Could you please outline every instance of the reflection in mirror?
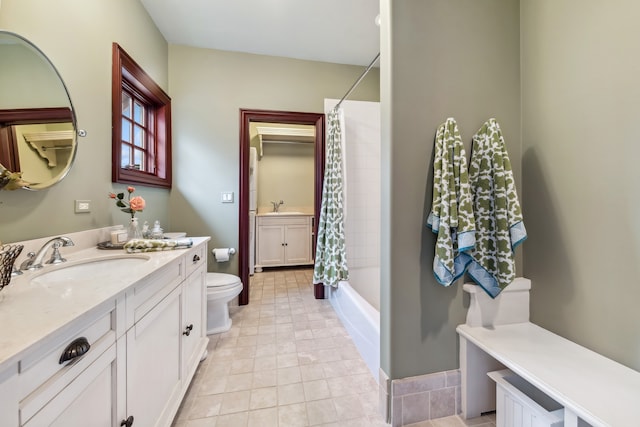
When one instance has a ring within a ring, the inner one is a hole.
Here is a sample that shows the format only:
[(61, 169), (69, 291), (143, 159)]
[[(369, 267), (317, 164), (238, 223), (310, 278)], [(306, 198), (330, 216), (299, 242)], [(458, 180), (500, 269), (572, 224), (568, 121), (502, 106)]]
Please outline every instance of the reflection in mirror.
[(47, 188), (63, 179), (73, 164), (77, 148), (77, 138), (75, 114), (66, 86), (52, 63), (38, 48), (27, 40), (16, 34), (0, 30), (0, 114), (0, 189), (11, 190), (22, 188), (35, 190)]

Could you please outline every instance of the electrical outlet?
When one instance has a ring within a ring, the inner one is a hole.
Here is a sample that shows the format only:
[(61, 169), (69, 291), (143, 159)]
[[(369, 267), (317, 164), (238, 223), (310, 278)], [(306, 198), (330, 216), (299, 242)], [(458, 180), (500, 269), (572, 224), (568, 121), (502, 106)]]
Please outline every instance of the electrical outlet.
[(91, 201), (89, 200), (75, 200), (75, 213), (89, 213), (91, 210)]

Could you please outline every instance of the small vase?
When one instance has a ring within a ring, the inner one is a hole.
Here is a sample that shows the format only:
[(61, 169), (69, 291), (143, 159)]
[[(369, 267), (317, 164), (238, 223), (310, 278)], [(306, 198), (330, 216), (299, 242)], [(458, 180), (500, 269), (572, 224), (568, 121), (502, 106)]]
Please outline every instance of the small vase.
[(140, 239), (142, 238), (142, 234), (139, 227), (137, 218), (133, 217), (131, 220), (127, 230), (128, 234), (128, 240), (135, 239)]

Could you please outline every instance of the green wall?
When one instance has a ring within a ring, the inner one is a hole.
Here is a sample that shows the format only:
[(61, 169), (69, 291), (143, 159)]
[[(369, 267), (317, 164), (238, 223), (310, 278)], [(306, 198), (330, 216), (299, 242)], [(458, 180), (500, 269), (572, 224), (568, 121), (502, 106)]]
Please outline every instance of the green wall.
[[(43, 51), (50, 59), (64, 79), (76, 109), (79, 127), (87, 131), (88, 136), (80, 139), (75, 165), (64, 180), (50, 189), (34, 192), (22, 190), (14, 191), (0, 191), (0, 241), (9, 242), (125, 223), (128, 215), (119, 211), (107, 196), (107, 192), (123, 190), (125, 186), (112, 184), (111, 179), (111, 52), (112, 42), (117, 42), (166, 90), (168, 86), (168, 46), (140, 3), (129, 0), (58, 0), (54, 1), (32, 0), (2, 0), (0, 4), (0, 29), (12, 31), (26, 37)], [(141, 187), (136, 192), (147, 200), (147, 209), (139, 216), (143, 220), (160, 219), (164, 224), (168, 222), (168, 191)], [(74, 214), (74, 199), (87, 199), (92, 201), (92, 212), (88, 214)]]
[(529, 238), (525, 245), (525, 274), (532, 279), (531, 319), (540, 325), (640, 371), (640, 312), (636, 306), (640, 298), (640, 267), (640, 202), (638, 198), (640, 182), (640, 101), (640, 48), (639, 3), (632, 0), (620, 0), (612, 2), (569, 0), (522, 0), (521, 5), (522, 46), (523, 154), (522, 158), (524, 201)]
[(456, 117), (469, 157), (471, 137), (488, 118), (495, 117), (501, 125), (513, 163), (515, 179), (520, 183), (521, 169), (519, 51), (519, 3), (514, 0), (410, 0), (396, 1), (381, 1), (382, 35), (381, 47), (382, 159), (382, 259), (389, 261), (381, 263), (381, 368), (393, 379), (458, 368), (458, 342), (454, 327), (464, 322), (468, 303), (458, 282), (447, 289), (436, 283), (432, 271), (435, 236), (423, 226), (431, 204), (432, 184), (432, 150), (436, 128), (448, 117)]
[[(208, 235), (212, 237), (209, 247), (238, 247), (239, 153), (239, 109), (255, 109), (303, 112), (324, 112), (324, 98), (341, 98), (362, 72), (364, 67), (342, 65), (205, 49), (174, 45), (169, 45), (169, 86), (173, 101), (174, 165), (174, 185), (171, 195), (171, 215), (173, 227), (193, 235)], [(377, 101), (379, 97), (379, 74), (376, 68), (362, 82), (349, 99)], [(216, 264), (210, 256), (210, 271), (238, 272), (237, 256), (228, 263)], [(219, 194), (224, 191), (234, 191), (236, 203), (222, 205)]]

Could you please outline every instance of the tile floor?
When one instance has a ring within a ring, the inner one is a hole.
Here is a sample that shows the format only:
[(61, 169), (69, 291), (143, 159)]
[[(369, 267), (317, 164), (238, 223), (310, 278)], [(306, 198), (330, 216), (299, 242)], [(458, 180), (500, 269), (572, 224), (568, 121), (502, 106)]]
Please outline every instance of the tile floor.
[[(378, 385), (328, 301), (314, 299), (311, 268), (257, 273), (251, 279), (250, 305), (231, 308), (232, 328), (228, 332), (210, 336), (209, 355), (200, 365), (175, 419), (172, 427), (250, 427), (359, 426), (364, 427), (387, 426), (378, 411)], [(495, 420), (487, 417), (463, 422), (456, 416), (414, 424), (418, 427), (493, 427)]]

